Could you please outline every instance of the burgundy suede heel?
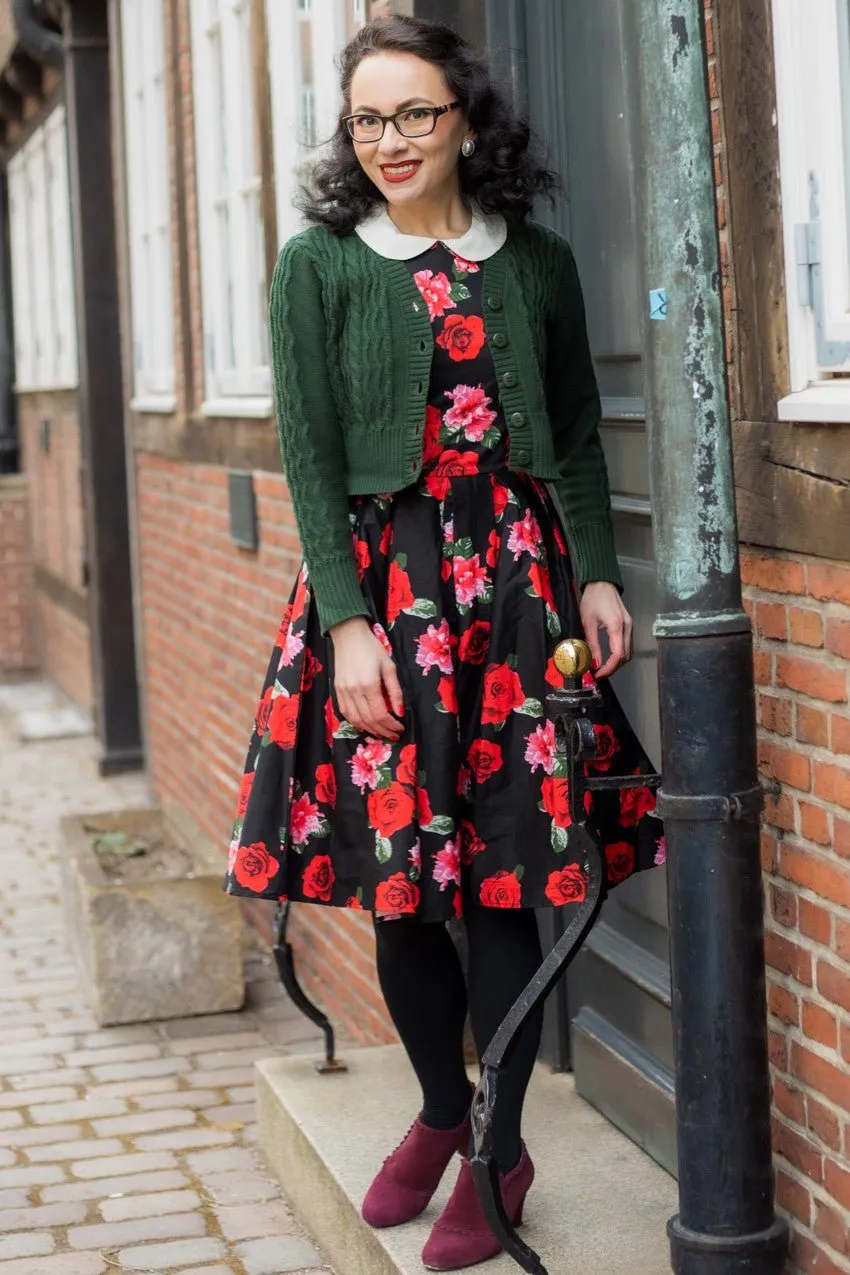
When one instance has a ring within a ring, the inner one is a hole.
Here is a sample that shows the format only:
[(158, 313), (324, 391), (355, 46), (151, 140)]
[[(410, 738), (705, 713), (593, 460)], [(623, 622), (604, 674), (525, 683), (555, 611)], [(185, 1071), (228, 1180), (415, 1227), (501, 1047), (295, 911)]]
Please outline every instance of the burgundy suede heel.
[[(422, 1254), (423, 1263), (429, 1270), (446, 1271), (471, 1266), (497, 1255), (501, 1250), (501, 1245), (490, 1229), (478, 1198), (470, 1161), (464, 1158), (455, 1188), (443, 1211), (435, 1223)], [(515, 1168), (505, 1175), (500, 1175), (503, 1202), (512, 1226), (519, 1226), (522, 1221), (525, 1198), (534, 1178), (534, 1166), (523, 1142), (522, 1156)]]
[(436, 1130), (425, 1125), (418, 1118), (398, 1148), (387, 1158), (366, 1194), (361, 1209), (363, 1218), (374, 1228), (392, 1227), (410, 1220), (423, 1212), (433, 1195), (453, 1155), (458, 1151), (466, 1151), (472, 1133), (469, 1115), (460, 1124), (448, 1130)]

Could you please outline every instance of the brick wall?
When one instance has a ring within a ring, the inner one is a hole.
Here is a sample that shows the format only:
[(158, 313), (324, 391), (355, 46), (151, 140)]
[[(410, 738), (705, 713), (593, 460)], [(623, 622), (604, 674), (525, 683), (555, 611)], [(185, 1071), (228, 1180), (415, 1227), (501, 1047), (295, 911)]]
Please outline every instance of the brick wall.
[(26, 477), (22, 475), (0, 476), (0, 600), (0, 675), (34, 668), (35, 662), (31, 545), (29, 519), (29, 495)]

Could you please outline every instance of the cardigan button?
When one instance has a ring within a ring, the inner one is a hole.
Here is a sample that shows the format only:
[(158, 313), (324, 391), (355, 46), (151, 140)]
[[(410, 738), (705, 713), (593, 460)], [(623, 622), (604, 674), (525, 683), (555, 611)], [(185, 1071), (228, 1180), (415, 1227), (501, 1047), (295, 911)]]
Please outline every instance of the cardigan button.
[(510, 417), (510, 424), (516, 427), (521, 427), (525, 422), (525, 417), (523, 413), (519, 412), (513, 412)]
[(494, 295), (487, 298), (487, 304), (490, 309), (494, 311), (500, 310), (502, 306), (502, 299), (498, 296)]
[(525, 465), (529, 463), (531, 458), (530, 454), (527, 450), (522, 449), (517, 452), (516, 460), (520, 464)]
[(501, 384), (505, 387), (511, 388), (517, 384), (517, 378), (514, 372), (508, 371), (501, 378)]
[(505, 348), (509, 342), (506, 334), (502, 332), (498, 332), (492, 337), (492, 342), (494, 346), (500, 349)]

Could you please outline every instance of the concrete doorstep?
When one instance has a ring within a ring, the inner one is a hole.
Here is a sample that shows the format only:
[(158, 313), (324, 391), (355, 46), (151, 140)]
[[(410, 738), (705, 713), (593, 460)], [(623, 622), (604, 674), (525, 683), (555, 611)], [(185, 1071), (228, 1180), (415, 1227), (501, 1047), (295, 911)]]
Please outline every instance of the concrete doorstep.
[[(420, 1255), (431, 1226), (453, 1186), (457, 1169), (450, 1167), (432, 1204), (420, 1218), (396, 1229), (374, 1231), (360, 1218), (359, 1205), (376, 1170), (407, 1130), (418, 1109), (418, 1091), (401, 1046), (347, 1050), (348, 1072), (319, 1075), (309, 1057), (269, 1058), (256, 1063), (260, 1141), (300, 1220), (319, 1240), (336, 1275), (419, 1275), (424, 1270)], [(665, 1223), (678, 1207), (676, 1181), (575, 1093), (571, 1076), (553, 1075), (539, 1064), (529, 1093), (524, 1133), (538, 1173), (528, 1198), (522, 1236), (540, 1255), (550, 1275), (667, 1275), (670, 1269)], [(511, 1275), (521, 1269), (504, 1254), (480, 1268), (496, 1275)]]

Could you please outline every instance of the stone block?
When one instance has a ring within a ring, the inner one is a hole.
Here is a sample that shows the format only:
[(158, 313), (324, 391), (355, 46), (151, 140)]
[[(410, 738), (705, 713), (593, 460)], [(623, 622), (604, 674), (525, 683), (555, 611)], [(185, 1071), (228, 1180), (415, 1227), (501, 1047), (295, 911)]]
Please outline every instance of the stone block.
[[(240, 908), (222, 890), (223, 859), (182, 808), (171, 805), (63, 818), (64, 852), (61, 859), (66, 924), (69, 938), (95, 1018), (101, 1026), (234, 1011), (243, 1006), (245, 991), (242, 950), (243, 922)], [(118, 832), (149, 842), (167, 841), (179, 850), (173, 861), (188, 865), (168, 876), (163, 869), (145, 876), (142, 859), (130, 860), (124, 879), (105, 872), (92, 844), (98, 836)]]

